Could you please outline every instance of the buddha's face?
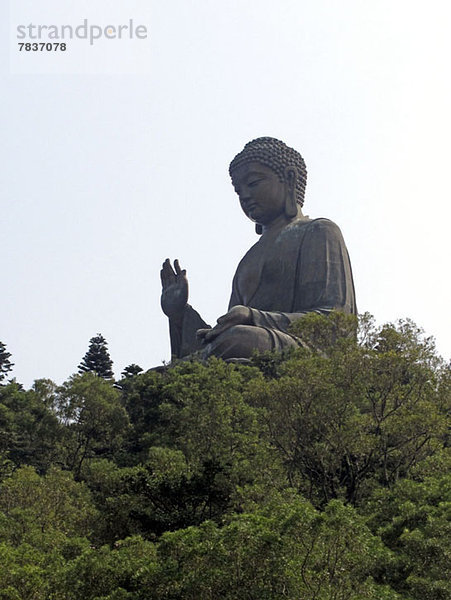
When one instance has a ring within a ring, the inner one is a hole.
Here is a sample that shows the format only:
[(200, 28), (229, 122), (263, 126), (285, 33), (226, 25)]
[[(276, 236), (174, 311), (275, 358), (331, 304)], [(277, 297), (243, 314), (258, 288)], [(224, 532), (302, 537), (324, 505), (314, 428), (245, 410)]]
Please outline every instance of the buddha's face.
[(285, 183), (281, 182), (277, 174), (270, 168), (257, 162), (250, 162), (235, 169), (232, 173), (232, 182), (236, 192), (238, 194), (241, 206), (247, 217), (253, 221), (264, 225), (268, 225), (285, 212), (285, 207), (286, 187)]

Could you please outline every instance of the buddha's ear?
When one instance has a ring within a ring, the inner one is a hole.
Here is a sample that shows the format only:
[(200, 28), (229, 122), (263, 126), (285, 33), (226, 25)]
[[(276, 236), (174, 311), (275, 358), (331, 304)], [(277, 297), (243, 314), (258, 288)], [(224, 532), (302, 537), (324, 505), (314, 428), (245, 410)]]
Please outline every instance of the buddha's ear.
[(296, 168), (292, 167), (287, 167), (285, 170), (285, 183), (286, 187), (285, 210), (285, 215), (289, 218), (293, 218), (297, 216), (298, 212), (296, 197), (296, 186), (298, 174)]
[(257, 234), (258, 235), (262, 235), (263, 231), (263, 228), (261, 224), (257, 223), (255, 225), (255, 230)]

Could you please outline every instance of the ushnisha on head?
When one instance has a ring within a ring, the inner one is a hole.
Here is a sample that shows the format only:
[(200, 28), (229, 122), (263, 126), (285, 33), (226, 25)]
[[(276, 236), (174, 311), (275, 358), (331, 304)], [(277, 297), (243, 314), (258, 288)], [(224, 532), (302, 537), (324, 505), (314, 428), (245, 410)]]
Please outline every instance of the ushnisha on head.
[(277, 174), (281, 182), (286, 182), (286, 174), (289, 169), (295, 169), (297, 174), (296, 183), (296, 202), (303, 207), (307, 176), (307, 172), (305, 163), (300, 153), (289, 147), (283, 142), (271, 137), (261, 137), (247, 143), (244, 148), (231, 162), (229, 168), (229, 174), (233, 178), (233, 172), (239, 167), (251, 162), (256, 162), (262, 164), (271, 169)]

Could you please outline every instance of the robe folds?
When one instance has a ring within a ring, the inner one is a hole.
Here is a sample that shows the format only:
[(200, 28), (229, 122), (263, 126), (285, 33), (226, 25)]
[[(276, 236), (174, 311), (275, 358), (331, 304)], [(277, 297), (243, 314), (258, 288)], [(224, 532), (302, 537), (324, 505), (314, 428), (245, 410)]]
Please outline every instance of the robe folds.
[(202, 349), (205, 356), (213, 354), (225, 358), (248, 358), (254, 350), (278, 350), (301, 344), (300, 340), (287, 332), (289, 324), (309, 312), (326, 314), (335, 309), (350, 314), (357, 314), (354, 286), (349, 256), (340, 229), (332, 221), (322, 218), (311, 220), (304, 216), (293, 221), (280, 230), (275, 237), (263, 236), (246, 254), (240, 262), (233, 280), (229, 309), (237, 305), (244, 305), (250, 308), (252, 324), (235, 327), (226, 334), (221, 334), (211, 343), (203, 346), (196, 336), (197, 329), (209, 327), (190, 305), (186, 306), (182, 318), (176, 322), (170, 321), (171, 346), (173, 356), (180, 358)]

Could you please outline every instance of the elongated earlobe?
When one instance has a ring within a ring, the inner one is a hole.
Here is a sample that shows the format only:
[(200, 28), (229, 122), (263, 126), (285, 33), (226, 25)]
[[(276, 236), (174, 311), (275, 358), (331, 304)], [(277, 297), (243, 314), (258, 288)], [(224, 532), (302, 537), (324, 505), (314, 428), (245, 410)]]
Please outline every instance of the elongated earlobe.
[(296, 200), (293, 201), (291, 198), (287, 197), (287, 199), (285, 207), (285, 213), (286, 217), (290, 218), (294, 218), (297, 216), (298, 212)]
[(286, 189), (285, 208), (285, 213), (286, 217), (290, 218), (294, 218), (298, 215), (298, 210), (296, 198), (296, 185), (297, 173), (295, 169), (291, 167), (288, 167), (285, 172)]
[(263, 229), (262, 225), (258, 223), (256, 223), (255, 226), (255, 230), (257, 234), (258, 235), (262, 235)]

